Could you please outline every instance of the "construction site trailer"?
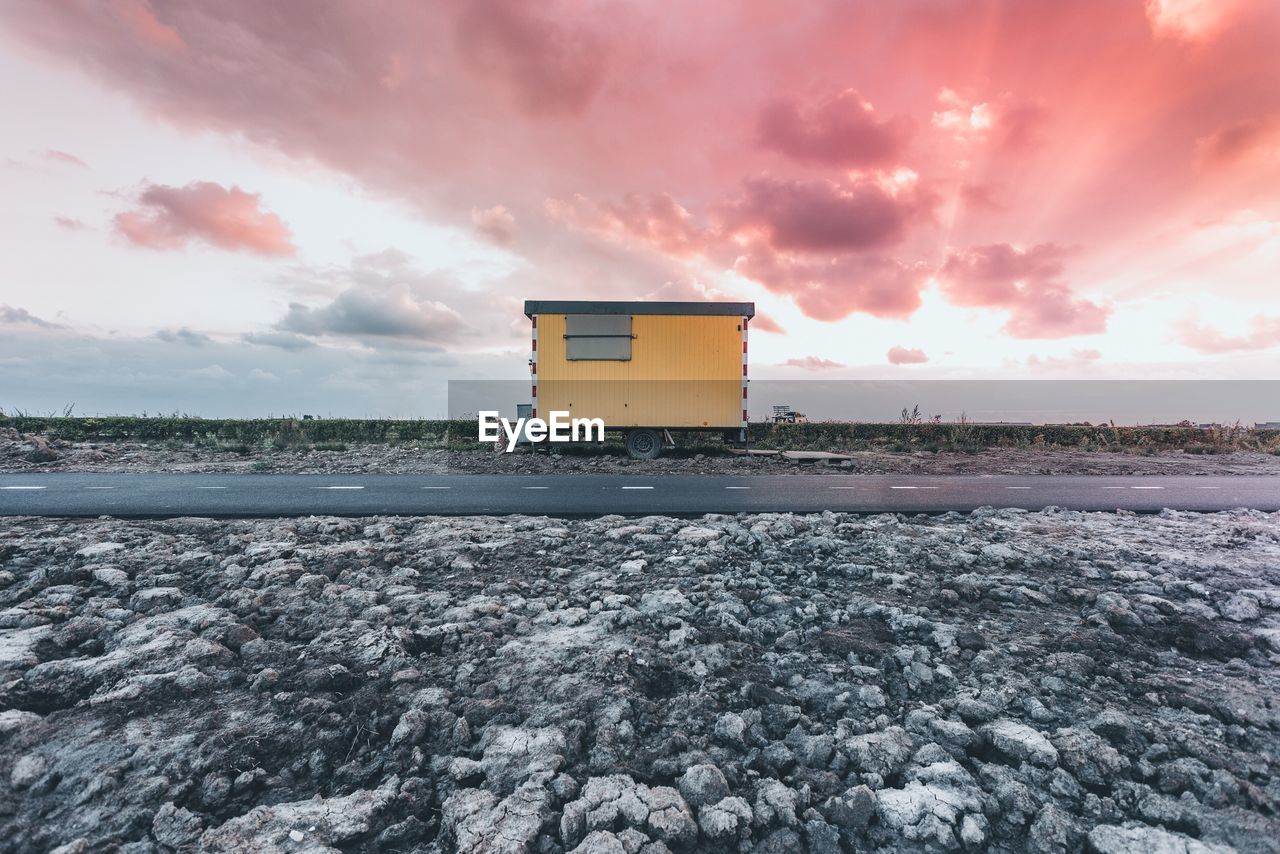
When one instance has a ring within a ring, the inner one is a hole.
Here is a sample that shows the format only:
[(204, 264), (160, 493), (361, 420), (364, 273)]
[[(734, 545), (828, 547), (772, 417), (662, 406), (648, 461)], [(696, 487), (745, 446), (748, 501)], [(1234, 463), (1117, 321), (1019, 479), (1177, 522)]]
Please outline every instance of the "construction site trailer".
[(607, 429), (626, 432), (628, 454), (637, 458), (654, 458), (660, 454), (664, 430), (721, 430), (744, 442), (747, 423), (748, 328), (755, 304), (747, 302), (555, 301), (528, 300), (524, 309), (531, 322), (532, 346), (531, 368), (534, 414), (545, 417), (554, 411), (565, 411), (575, 418), (602, 418)]

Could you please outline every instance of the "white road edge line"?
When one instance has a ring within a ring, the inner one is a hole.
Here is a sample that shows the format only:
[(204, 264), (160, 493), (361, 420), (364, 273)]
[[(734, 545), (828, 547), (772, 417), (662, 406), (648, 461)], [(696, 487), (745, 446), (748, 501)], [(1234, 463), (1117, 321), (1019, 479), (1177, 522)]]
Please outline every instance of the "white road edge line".
[(40, 485), (14, 485), (12, 486), (0, 486), (0, 490), (41, 490), (46, 489), (46, 486)]

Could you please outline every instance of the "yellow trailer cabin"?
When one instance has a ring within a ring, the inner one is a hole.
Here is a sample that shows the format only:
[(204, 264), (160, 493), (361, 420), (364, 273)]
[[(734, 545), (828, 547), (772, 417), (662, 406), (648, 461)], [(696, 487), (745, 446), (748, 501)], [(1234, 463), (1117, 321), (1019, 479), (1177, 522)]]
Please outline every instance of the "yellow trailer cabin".
[(602, 418), (606, 429), (625, 431), (628, 454), (637, 458), (658, 457), (666, 430), (723, 430), (728, 438), (746, 441), (748, 328), (755, 304), (746, 302), (557, 301), (528, 300), (524, 310), (531, 323), (532, 415), (547, 417), (553, 412), (567, 412), (571, 418)]

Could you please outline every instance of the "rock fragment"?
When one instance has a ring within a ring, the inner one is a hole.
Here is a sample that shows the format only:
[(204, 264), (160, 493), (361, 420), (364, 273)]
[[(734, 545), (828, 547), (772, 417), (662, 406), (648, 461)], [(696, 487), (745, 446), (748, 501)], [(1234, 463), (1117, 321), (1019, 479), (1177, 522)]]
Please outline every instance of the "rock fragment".
[(753, 817), (750, 805), (741, 797), (731, 796), (700, 808), (698, 815), (698, 826), (707, 839), (718, 841), (730, 840), (749, 832)]
[(678, 788), (687, 803), (696, 809), (708, 804), (717, 802), (729, 796), (730, 790), (724, 775), (715, 765), (702, 764), (690, 767), (678, 781)]
[(980, 733), (994, 749), (1008, 758), (1020, 762), (1024, 761), (1043, 767), (1054, 767), (1058, 761), (1058, 751), (1042, 733), (1022, 723), (1004, 718), (982, 727)]

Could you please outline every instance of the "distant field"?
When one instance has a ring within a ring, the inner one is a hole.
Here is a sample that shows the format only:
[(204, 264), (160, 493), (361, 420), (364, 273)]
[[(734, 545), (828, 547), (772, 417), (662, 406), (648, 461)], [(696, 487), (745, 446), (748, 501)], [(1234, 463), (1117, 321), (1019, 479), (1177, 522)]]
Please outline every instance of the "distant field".
[[(1208, 454), (1242, 450), (1280, 453), (1280, 430), (1254, 430), (1241, 427), (1127, 427), (1064, 425), (992, 425), (957, 423), (877, 423), (823, 422), (800, 424), (752, 424), (748, 430), (752, 446), (767, 449), (825, 450), (970, 451), (1002, 447), (1151, 452), (1173, 450)], [(398, 445), (457, 450), (479, 449), (474, 420), (288, 419), (209, 419), (186, 417), (52, 417), (0, 416), (0, 427), (75, 442), (127, 442), (188, 446), (242, 453), (258, 449), (310, 447), (336, 450), (348, 445)], [(723, 446), (719, 434), (674, 433), (679, 447), (715, 449)]]

